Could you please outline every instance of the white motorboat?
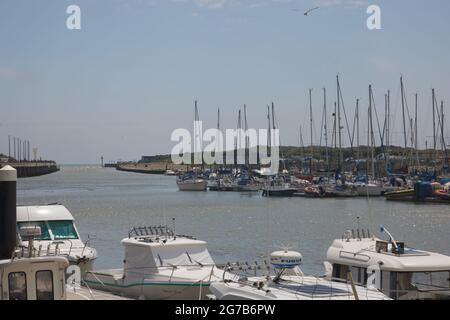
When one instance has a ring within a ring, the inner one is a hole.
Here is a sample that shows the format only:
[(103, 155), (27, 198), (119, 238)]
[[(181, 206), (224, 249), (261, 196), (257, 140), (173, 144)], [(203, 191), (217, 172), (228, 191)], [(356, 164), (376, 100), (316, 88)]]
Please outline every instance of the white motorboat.
[(323, 278), (304, 275), (299, 266), (302, 260), (301, 254), (297, 252), (285, 250), (271, 253), (271, 264), (275, 269), (275, 275), (247, 277), (241, 277), (237, 275), (216, 283), (211, 284), (210, 289), (216, 299), (223, 300), (389, 300), (389, 298), (377, 290), (369, 289), (351, 284), (333, 282)]
[(381, 185), (374, 183), (368, 182), (370, 183), (357, 182), (353, 184), (356, 188), (358, 195), (361, 196), (377, 197), (382, 196), (383, 193), (383, 189)]
[(202, 179), (192, 178), (184, 180), (182, 179), (177, 179), (176, 183), (180, 191), (206, 191), (207, 187), (207, 181)]
[(167, 176), (175, 176), (178, 174), (174, 171), (169, 169), (167, 170), (166, 170), (164, 174)]
[[(406, 247), (404, 242), (397, 242), (383, 226), (380, 230), (389, 236), (389, 240), (385, 241), (375, 237), (368, 231), (347, 231), (341, 239), (334, 240), (327, 253), (327, 261), (330, 277), (339, 281), (346, 281), (348, 272), (351, 272), (356, 283), (363, 285), (373, 285), (391, 298), (400, 300), (419, 299), (450, 299), (450, 257), (442, 254), (421, 250)], [(373, 273), (375, 277), (369, 278)]]
[(358, 196), (358, 192), (354, 185), (350, 184), (347, 184), (343, 185), (336, 185), (332, 191), (333, 195), (337, 197), (353, 197)]
[[(40, 255), (59, 255), (67, 257), (71, 265), (77, 265), (81, 270), (82, 274), (93, 268), (93, 263), (97, 257), (97, 253), (95, 249), (88, 246), (89, 240), (83, 242), (75, 225), (73, 216), (67, 208), (62, 205), (55, 204), (50, 205), (34, 206), (17, 206), (17, 227), (19, 231), (22, 227), (37, 226), (41, 229), (41, 233), (34, 241), (34, 249)], [(28, 247), (28, 241), (22, 238), (19, 232), (18, 245), (24, 247)]]
[(132, 298), (158, 300), (167, 299), (174, 300), (185, 299), (190, 300), (203, 299), (209, 292), (210, 283), (223, 279), (223, 271), (217, 268), (206, 247), (207, 243), (190, 237), (177, 235), (167, 227), (159, 226), (157, 227), (145, 227), (133, 228), (128, 237), (121, 241), (125, 251), (124, 264), (122, 269), (99, 270), (88, 272), (84, 280), (90, 287)]
[(64, 256), (51, 254), (50, 252), (40, 253), (33, 249), (33, 238), (39, 238), (41, 234), (40, 226), (22, 227), (20, 230), (21, 237), (26, 238), (30, 245), (25, 251), (23, 247), (15, 250), (12, 259), (0, 259), (0, 286), (2, 289), (0, 292), (0, 300), (125, 300), (125, 298), (109, 293), (93, 290), (85, 286), (81, 286), (81, 283), (66, 284), (66, 278), (68, 274), (69, 260)]

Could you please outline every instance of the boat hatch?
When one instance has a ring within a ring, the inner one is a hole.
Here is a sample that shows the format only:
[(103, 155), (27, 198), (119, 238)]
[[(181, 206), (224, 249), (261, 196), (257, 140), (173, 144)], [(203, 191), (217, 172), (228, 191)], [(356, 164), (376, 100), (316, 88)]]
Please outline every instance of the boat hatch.
[(339, 253), (340, 258), (348, 259), (358, 261), (364, 262), (368, 262), (370, 259), (371, 258), (367, 255), (345, 251), (340, 251), (340, 255)]
[(396, 242), (395, 244), (389, 241), (377, 240), (376, 243), (376, 252), (381, 253), (389, 253), (400, 254), (404, 254), (405, 250), (405, 243), (403, 242)]

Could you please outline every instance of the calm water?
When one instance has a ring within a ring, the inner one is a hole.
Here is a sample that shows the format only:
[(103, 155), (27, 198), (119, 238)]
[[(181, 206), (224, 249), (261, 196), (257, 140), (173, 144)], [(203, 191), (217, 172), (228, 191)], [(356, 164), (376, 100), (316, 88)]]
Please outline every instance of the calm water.
[(450, 205), (420, 205), (405, 203), (388, 202), (383, 199), (316, 199), (294, 198), (265, 198), (256, 193), (244, 194), (228, 192), (178, 192), (174, 177), (157, 176), (120, 172), (112, 169), (84, 166), (65, 166), (60, 172), (46, 176), (18, 180), (18, 203), (27, 205), (59, 202), (65, 205), (74, 215), (79, 230), (84, 240), (89, 236), (96, 238), (93, 242), (99, 253), (96, 268), (121, 267), (123, 252), (120, 241), (132, 226), (164, 224), (165, 219), (170, 227), (172, 217), (176, 219), (176, 233), (192, 235), (208, 242), (208, 247), (216, 262), (239, 261), (253, 261), (273, 250), (283, 247), (289, 247), (302, 253), (304, 257), (304, 270), (311, 273), (322, 274), (322, 264), (328, 247), (334, 238), (340, 237), (344, 231), (357, 226), (356, 217), (360, 216), (360, 226), (377, 232), (379, 224), (384, 224), (398, 240), (405, 240), (409, 246), (450, 254)]

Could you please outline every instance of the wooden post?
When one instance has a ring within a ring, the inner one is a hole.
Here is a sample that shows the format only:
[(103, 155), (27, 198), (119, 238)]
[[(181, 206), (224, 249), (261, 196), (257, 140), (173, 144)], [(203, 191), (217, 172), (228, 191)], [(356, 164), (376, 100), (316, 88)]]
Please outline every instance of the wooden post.
[(17, 173), (16, 169), (8, 165), (0, 169), (0, 259), (11, 259), (16, 246), (16, 236), (17, 238), (16, 229), (16, 195)]

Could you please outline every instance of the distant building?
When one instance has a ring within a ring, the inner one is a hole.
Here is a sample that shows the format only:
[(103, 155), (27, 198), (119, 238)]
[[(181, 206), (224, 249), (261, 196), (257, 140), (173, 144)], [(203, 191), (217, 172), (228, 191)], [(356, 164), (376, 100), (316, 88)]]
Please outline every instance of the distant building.
[(141, 160), (138, 161), (138, 163), (150, 163), (157, 162), (166, 161), (170, 160), (170, 156), (164, 155), (155, 155), (153, 156), (141, 156)]
[(139, 163), (149, 163), (153, 161), (153, 157), (151, 156), (141, 156), (141, 161), (140, 159)]

